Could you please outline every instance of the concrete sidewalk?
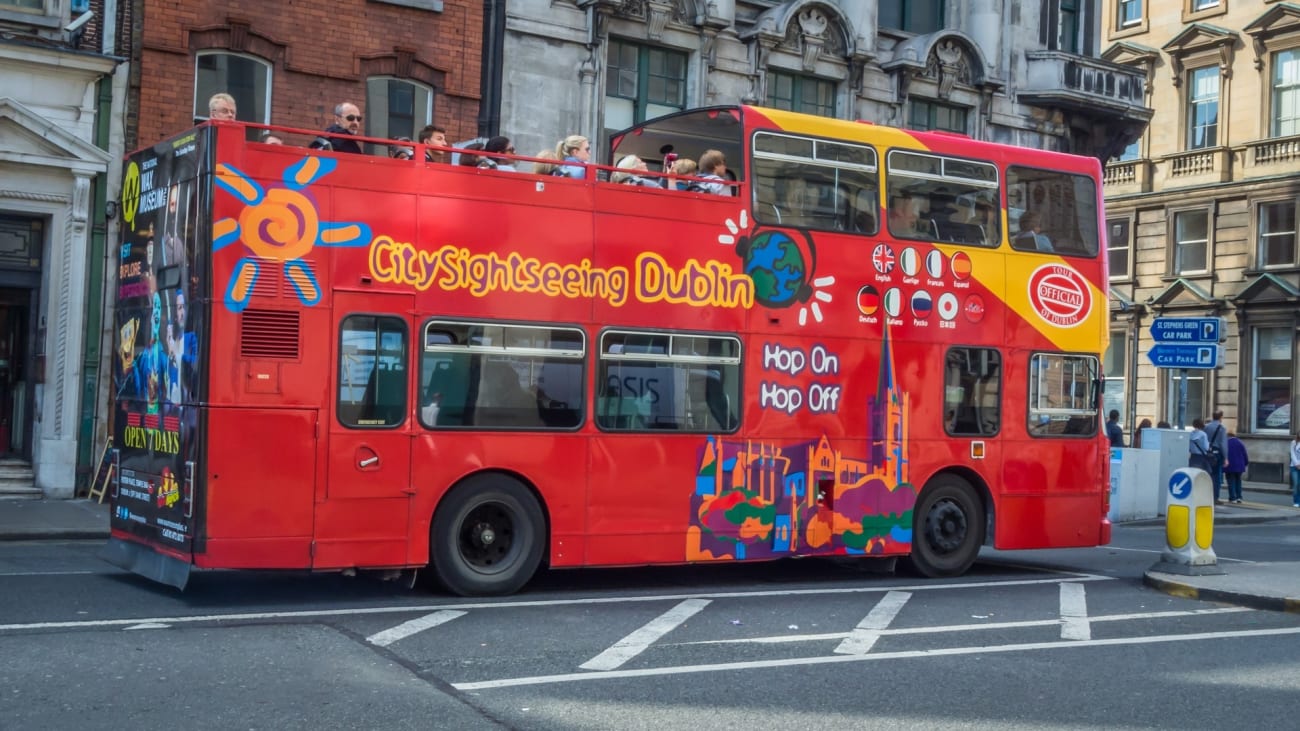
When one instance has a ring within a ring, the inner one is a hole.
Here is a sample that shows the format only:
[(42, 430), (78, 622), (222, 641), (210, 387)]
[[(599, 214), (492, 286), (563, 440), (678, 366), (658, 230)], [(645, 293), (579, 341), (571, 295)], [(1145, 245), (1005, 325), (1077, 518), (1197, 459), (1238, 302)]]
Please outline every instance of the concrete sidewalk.
[[(1166, 593), (1269, 610), (1300, 613), (1300, 561), (1246, 564), (1234, 563), (1221, 575), (1189, 576), (1158, 571), (1155, 566), (1144, 574), (1146, 584)], [(105, 540), (109, 533), (110, 506), (85, 499), (63, 500), (19, 500), (0, 500), (0, 541), (63, 540)], [(1215, 506), (1215, 524), (1247, 524), (1300, 518), (1300, 511), (1289, 505), (1289, 490), (1283, 487), (1253, 484), (1245, 486), (1244, 494), (1253, 499), (1238, 505), (1230, 504)], [(1127, 523), (1123, 525), (1162, 525), (1163, 518)]]

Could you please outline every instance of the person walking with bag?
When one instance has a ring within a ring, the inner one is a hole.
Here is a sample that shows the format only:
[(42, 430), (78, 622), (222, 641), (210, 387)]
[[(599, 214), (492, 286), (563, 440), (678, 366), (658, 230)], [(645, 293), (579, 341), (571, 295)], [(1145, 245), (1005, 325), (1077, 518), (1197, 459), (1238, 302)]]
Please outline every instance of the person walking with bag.
[(1228, 501), (1235, 504), (1242, 504), (1242, 475), (1249, 464), (1248, 453), (1244, 443), (1231, 431), (1228, 435), (1227, 448), (1227, 463), (1224, 470), (1228, 491)]
[(1205, 431), (1209, 444), (1209, 454), (1212, 467), (1209, 471), (1213, 482), (1213, 491), (1215, 503), (1222, 504), (1221, 496), (1224, 468), (1227, 456), (1227, 432), (1222, 423), (1223, 412), (1217, 409), (1213, 414), (1212, 420), (1205, 425)]
[(1205, 425), (1202, 419), (1196, 417), (1192, 423), (1192, 430), (1189, 441), (1189, 456), (1188, 467), (1200, 469), (1212, 475), (1212, 461), (1210, 455), (1210, 444), (1204, 429)]

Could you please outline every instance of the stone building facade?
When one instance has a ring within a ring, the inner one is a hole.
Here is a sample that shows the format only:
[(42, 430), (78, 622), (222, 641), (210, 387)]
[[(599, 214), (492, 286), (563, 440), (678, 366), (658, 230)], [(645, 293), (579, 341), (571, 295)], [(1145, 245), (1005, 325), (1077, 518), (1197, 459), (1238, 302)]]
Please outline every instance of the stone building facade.
[(113, 136), (110, 123), (119, 64), (111, 38), (119, 7), (113, 1), (0, 0), (0, 495), (67, 498), (75, 492), (78, 467), (88, 470), (95, 438), (100, 324), (107, 197), (112, 163), (121, 153), (121, 138)]
[(1109, 158), (1141, 133), (1149, 116), (1141, 71), (1100, 59), (1100, 0), (1033, 2), (1024, 0), (518, 0), (505, 9), (500, 131), (513, 138), (521, 152), (552, 148), (560, 137), (579, 132), (604, 147), (610, 132), (676, 109), (744, 102), (890, 125), (954, 131), (982, 139)]
[(1227, 326), (1221, 367), (1211, 370), (1189, 370), (1185, 421), (1222, 409), (1227, 427), (1242, 438), (1252, 456), (1248, 479), (1284, 482), (1287, 476), (1287, 447), (1298, 426), (1294, 415), (1300, 378), (1296, 349), (1300, 336), (1300, 249), (1297, 245), (1297, 208), (1300, 204), (1300, 5), (1269, 0), (1107, 0), (1104, 57), (1143, 72), (1147, 82), (1147, 105), (1157, 110), (1145, 136), (1106, 166), (1105, 179), (1111, 270), (1112, 345), (1107, 362), (1108, 403), (1121, 411), (1127, 432), (1144, 418), (1177, 422), (1181, 370), (1154, 367), (1147, 356), (1153, 342), (1150, 326), (1155, 317), (1223, 317)]

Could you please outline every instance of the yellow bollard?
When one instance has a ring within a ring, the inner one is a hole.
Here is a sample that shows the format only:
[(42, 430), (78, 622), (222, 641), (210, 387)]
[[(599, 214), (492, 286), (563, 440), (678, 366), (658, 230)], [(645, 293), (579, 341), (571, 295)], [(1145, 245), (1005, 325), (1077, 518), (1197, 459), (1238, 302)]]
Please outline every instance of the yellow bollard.
[(1217, 567), (1217, 558), (1212, 548), (1213, 528), (1213, 494), (1211, 477), (1206, 471), (1194, 468), (1183, 468), (1174, 471), (1169, 480), (1166, 519), (1166, 547), (1162, 555), (1162, 563), (1190, 571), (1195, 568), (1198, 573)]

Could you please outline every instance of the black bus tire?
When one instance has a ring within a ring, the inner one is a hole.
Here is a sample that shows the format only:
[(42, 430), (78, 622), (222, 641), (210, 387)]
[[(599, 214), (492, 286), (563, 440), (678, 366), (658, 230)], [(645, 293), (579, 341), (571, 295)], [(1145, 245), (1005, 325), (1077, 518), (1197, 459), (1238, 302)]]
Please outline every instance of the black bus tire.
[(907, 561), (913, 571), (922, 576), (934, 578), (958, 576), (966, 572), (975, 561), (984, 538), (984, 510), (978, 495), (967, 481), (952, 475), (940, 475), (931, 481), (922, 491), (914, 508), (912, 552)]
[(540, 505), (531, 491), (517, 480), (503, 475), (486, 474), (472, 477), (452, 489), (436, 510), (431, 529), (430, 552), (430, 568), (440, 583), (450, 592), (463, 596), (507, 595), (515, 592), (531, 579), (542, 559), (546, 537), (545, 522)]

